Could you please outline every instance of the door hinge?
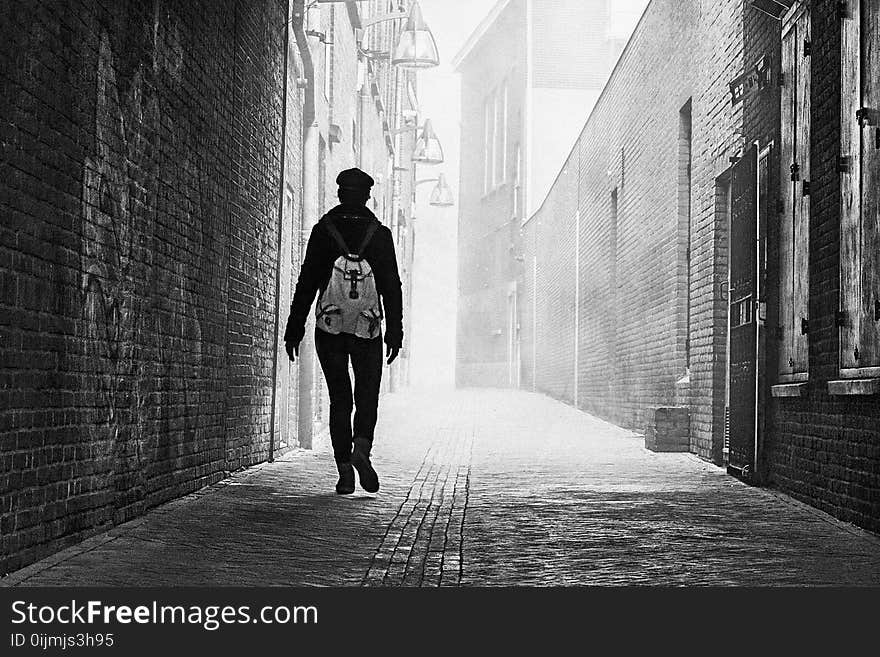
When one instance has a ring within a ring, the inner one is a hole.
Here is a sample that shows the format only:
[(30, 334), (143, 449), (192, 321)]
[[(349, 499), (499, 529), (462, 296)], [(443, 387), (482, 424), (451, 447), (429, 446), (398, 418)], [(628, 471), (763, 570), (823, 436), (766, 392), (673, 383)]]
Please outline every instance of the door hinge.
[(796, 163), (792, 163), (790, 168), (791, 176), (791, 181), (795, 181), (799, 180), (799, 165)]
[(863, 128), (865, 125), (872, 126), (876, 126), (880, 121), (880, 112), (875, 109), (867, 107), (862, 107), (856, 111), (856, 120)]
[(875, 299), (874, 306), (874, 320), (876, 321), (880, 321), (880, 299)]
[(878, 127), (875, 132), (875, 147), (876, 149), (880, 149), (880, 127)]
[(854, 354), (854, 358), (856, 361), (860, 360), (860, 353), (858, 347), (856, 346), (853, 353)]
[(811, 188), (810, 181), (809, 181), (804, 180), (802, 184), (802, 196), (809, 196), (811, 192)]
[(838, 310), (835, 316), (835, 323), (837, 327), (845, 327), (847, 323), (848, 316), (846, 310)]
[(803, 53), (804, 57), (811, 57), (812, 53), (811, 41), (804, 39), (803, 44)]
[(851, 172), (852, 166), (852, 160), (851, 156), (847, 155), (840, 155), (838, 159), (838, 172), (843, 173), (847, 173)]
[(808, 334), (809, 330), (809, 324), (808, 319), (804, 318), (801, 318), (801, 334), (804, 335)]
[(841, 20), (846, 20), (852, 18), (850, 14), (849, 7), (849, 2), (846, 0), (840, 0), (837, 5), (838, 13), (838, 18)]

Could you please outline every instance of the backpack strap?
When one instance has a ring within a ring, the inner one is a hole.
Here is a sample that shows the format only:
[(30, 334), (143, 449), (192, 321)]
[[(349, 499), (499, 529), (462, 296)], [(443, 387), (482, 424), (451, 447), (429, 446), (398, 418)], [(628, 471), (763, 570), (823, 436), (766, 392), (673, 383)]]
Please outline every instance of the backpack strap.
[(360, 258), (364, 250), (371, 240), (379, 226), (379, 222), (374, 220), (369, 223), (363, 240), (359, 248), (355, 253), (351, 251), (338, 229), (329, 216), (325, 216), (323, 220), (328, 231), (345, 255), (355, 255)]
[(329, 216), (325, 216), (323, 220), (327, 229), (331, 236), (346, 255), (350, 253), (350, 250), (341, 234)]
[(356, 254), (360, 257), (372, 238), (379, 226), (379, 221), (371, 221), (367, 228), (365, 236)]

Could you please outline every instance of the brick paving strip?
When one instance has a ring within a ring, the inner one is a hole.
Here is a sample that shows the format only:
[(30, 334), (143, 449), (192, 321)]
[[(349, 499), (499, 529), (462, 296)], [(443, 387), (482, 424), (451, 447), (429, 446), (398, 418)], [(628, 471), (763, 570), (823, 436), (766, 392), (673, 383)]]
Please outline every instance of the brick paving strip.
[(378, 495), (335, 496), (336, 474), (329, 447), (291, 453), (278, 460), (236, 473), (220, 483), (157, 508), (142, 517), (104, 532), (1, 579), (0, 586), (30, 585), (159, 586), (203, 585), (382, 586), (611, 585), (880, 585), (880, 538), (771, 490), (748, 487), (716, 467), (687, 454), (659, 454), (644, 450), (642, 437), (538, 394), (498, 390), (462, 390), (439, 393), (406, 392), (384, 397), (373, 458), (383, 485)]
[(362, 582), (366, 586), (438, 586), (460, 585), (462, 574), (463, 531), (470, 473), (470, 460), (474, 439), (473, 431), (463, 430), (452, 432), (445, 430), (440, 432), (438, 441), (430, 446), (408, 493), (389, 526)]

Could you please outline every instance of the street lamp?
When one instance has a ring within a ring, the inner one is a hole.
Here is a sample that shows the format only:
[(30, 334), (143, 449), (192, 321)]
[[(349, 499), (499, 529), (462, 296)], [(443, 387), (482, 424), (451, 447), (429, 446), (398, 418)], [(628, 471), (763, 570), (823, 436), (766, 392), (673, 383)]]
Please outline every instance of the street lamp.
[[(395, 11), (373, 17), (363, 22), (361, 29), (361, 36), (372, 26), (389, 21), (407, 19), (403, 29), (394, 48), (390, 51), (370, 51), (359, 46), (359, 51), (362, 55), (372, 58), (387, 57), (391, 54), (391, 64), (402, 68), (417, 69), (429, 68), (439, 66), (439, 55), (434, 37), (423, 17), (418, 2), (413, 2), (409, 12)], [(320, 4), (339, 3), (347, 0), (310, 0), (308, 7)], [(367, 0), (353, 0), (358, 3)]]
[(422, 131), (416, 142), (412, 158), (413, 161), (427, 165), (432, 165), (444, 163), (443, 149), (434, 131), (430, 120), (426, 119)]
[(429, 197), (429, 205), (436, 207), (448, 207), (454, 205), (454, 199), (451, 190), (448, 185), (444, 174), (440, 173), (437, 178), (427, 178), (416, 181), (415, 186), (431, 182), (435, 182), (436, 184)]
[(406, 68), (418, 69), (435, 67), (439, 65), (439, 57), (437, 47), (433, 35), (424, 20), (418, 2), (413, 2), (407, 21), (398, 41), (391, 61), (392, 65), (400, 66)]
[[(415, 143), (413, 153), (411, 158), (413, 162), (425, 165), (434, 165), (444, 163), (444, 158), (442, 146), (434, 130), (430, 119), (426, 119), (421, 128), (421, 131)], [(416, 122), (411, 123), (408, 120), (402, 127), (392, 130), (392, 135), (397, 135), (402, 133), (415, 131), (418, 132), (419, 128)]]

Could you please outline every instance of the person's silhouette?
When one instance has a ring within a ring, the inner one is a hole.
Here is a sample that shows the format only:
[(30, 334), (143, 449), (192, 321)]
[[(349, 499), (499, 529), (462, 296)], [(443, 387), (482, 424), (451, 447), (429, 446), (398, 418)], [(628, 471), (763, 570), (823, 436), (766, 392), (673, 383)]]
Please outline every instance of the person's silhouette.
[[(317, 354), (327, 383), (330, 400), (330, 434), (339, 474), (336, 490), (340, 495), (354, 492), (354, 468), (358, 471), (361, 486), (370, 493), (379, 490), (378, 477), (369, 460), (377, 417), (382, 365), (382, 319), (384, 314), (387, 364), (392, 364), (402, 346), (402, 292), (392, 234), (366, 206), (374, 180), (358, 168), (343, 171), (337, 177), (339, 205), (330, 210), (312, 229), (293, 298), (284, 338), (287, 353), (292, 361), (296, 358), (310, 307), (317, 293), (315, 342)], [(349, 360), (354, 373), (354, 394), (349, 373)]]

